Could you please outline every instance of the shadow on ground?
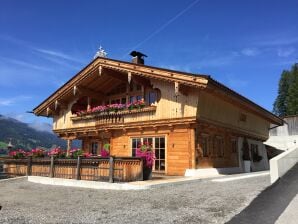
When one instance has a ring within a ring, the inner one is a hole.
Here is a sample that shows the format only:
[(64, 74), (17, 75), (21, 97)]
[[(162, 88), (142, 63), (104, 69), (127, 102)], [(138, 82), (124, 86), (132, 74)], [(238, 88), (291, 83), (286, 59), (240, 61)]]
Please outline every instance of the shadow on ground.
[(265, 224), (271, 224), (276, 222), (276, 221), (286, 208), (298, 192), (298, 164), (296, 164), (287, 174), (280, 179), (274, 184), (267, 188), (261, 193), (252, 201), (248, 207), (247, 207), (240, 213), (234, 217), (227, 223), (230, 224), (253, 223), (256, 224), (260, 223)]

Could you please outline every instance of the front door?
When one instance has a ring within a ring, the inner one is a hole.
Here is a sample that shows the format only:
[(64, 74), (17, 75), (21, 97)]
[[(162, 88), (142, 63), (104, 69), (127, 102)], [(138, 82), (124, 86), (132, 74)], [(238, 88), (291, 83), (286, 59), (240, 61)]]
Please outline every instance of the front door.
[(136, 154), (136, 149), (142, 144), (145, 142), (147, 142), (152, 145), (153, 148), (155, 153), (155, 162), (153, 166), (153, 171), (161, 172), (165, 172), (166, 163), (165, 156), (165, 137), (141, 137), (139, 138), (132, 138), (131, 140), (132, 156), (135, 156)]

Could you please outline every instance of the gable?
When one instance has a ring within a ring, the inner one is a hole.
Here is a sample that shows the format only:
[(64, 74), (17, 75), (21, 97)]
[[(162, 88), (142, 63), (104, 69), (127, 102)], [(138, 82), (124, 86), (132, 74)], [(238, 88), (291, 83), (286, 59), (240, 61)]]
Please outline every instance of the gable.
[(248, 110), (265, 119), (272, 123), (280, 125), (284, 122), (280, 118), (232, 90), (211, 78), (210, 76), (193, 74), (154, 67), (140, 64), (136, 64), (105, 58), (99, 58), (94, 59), (94, 60), (71, 79), (33, 110), (34, 114), (41, 116), (52, 116), (59, 105), (63, 108), (63, 103), (71, 102), (70, 101), (79, 94), (83, 96), (86, 95), (92, 96), (93, 95), (99, 96), (108, 94), (116, 87), (124, 83), (135, 82), (145, 86), (151, 86), (151, 80), (161, 80), (167, 82), (175, 83), (173, 90), (175, 92), (186, 90), (190, 87), (208, 91), (221, 97), (221, 99), (237, 104), (238, 106)]

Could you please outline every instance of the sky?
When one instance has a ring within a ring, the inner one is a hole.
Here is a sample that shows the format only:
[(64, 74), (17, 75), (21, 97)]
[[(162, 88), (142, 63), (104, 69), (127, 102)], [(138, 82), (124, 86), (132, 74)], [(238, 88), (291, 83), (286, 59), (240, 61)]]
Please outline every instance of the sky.
[(247, 1), (231, 0), (162, 0), (140, 1), (130, 0), (123, 1), (61, 0), (42, 1), (36, 0), (0, 0), (0, 114), (42, 127), (42, 123), (51, 123), (52, 119), (33, 116), (25, 111), (30, 111), (90, 62), (100, 46), (104, 48), (109, 58), (127, 61), (131, 60), (129, 54), (133, 49), (148, 54), (145, 63), (149, 65), (200, 74), (207, 74), (270, 111), (277, 94), (280, 75), (283, 70), (288, 69), (298, 61), (298, 0), (251, 0)]

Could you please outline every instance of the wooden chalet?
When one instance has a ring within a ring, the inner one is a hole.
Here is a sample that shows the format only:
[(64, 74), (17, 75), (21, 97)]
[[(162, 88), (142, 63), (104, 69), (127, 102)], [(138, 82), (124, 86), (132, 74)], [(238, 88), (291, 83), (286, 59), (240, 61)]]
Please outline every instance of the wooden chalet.
[[(259, 153), (263, 141), (267, 140), (270, 124), (281, 125), (283, 120), (210, 77), (206, 75), (193, 74), (144, 65), (142, 55), (135, 56), (132, 62), (127, 62), (101, 57), (96, 58), (71, 79), (33, 110), (34, 114), (38, 116), (53, 117), (53, 131), (60, 137), (68, 141), (68, 149), (70, 149), (72, 140), (77, 139), (82, 140), (82, 150), (98, 155), (104, 143), (111, 143), (110, 154), (116, 156), (135, 156), (136, 149), (141, 142), (148, 141), (152, 144), (155, 151), (156, 159), (153, 170), (168, 175), (184, 175), (187, 169), (242, 167), (242, 142), (244, 138), (249, 140), (254, 153)], [(137, 108), (124, 108), (108, 112), (93, 109), (99, 106), (134, 103), (139, 100), (143, 100), (145, 104)]]

